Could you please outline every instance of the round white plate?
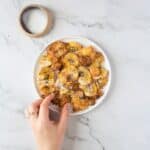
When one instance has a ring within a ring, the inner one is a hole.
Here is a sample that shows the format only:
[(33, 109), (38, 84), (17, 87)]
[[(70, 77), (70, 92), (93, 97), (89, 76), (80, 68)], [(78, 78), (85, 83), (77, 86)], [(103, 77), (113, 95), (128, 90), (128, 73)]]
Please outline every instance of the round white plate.
[[(57, 40), (60, 40), (65, 42), (74, 41), (81, 43), (84, 46), (93, 46), (96, 50), (97, 51), (101, 52), (103, 55), (105, 59), (104, 63), (104, 67), (109, 71), (109, 78), (108, 82), (104, 88), (103, 90), (104, 94), (99, 98), (97, 99), (95, 104), (82, 111), (71, 113), (70, 115), (74, 116), (76, 115), (80, 115), (88, 112), (92, 110), (96, 107), (102, 103), (106, 96), (109, 90), (111, 82), (111, 69), (109, 60), (107, 56), (100, 46), (98, 45), (94, 42), (88, 39), (83, 37), (73, 36), (71, 37), (67, 37), (54, 40), (49, 43), (51, 43)], [(37, 61), (35, 68), (34, 77), (34, 81), (36, 89), (39, 95), (40, 95), (36, 84), (36, 79), (35, 81), (36, 77), (37, 71), (38, 62), (40, 57), (45, 51), (45, 49), (40, 55)]]

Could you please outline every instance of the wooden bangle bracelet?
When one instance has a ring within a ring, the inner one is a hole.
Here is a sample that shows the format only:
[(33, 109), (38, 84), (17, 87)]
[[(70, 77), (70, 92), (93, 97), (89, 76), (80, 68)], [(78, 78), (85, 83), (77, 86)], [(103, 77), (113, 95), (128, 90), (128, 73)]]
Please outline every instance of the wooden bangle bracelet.
[[(21, 11), (19, 17), (19, 25), (21, 28), (21, 29), (27, 36), (32, 37), (40, 37), (48, 33), (52, 27), (53, 21), (52, 17), (52, 13), (48, 10), (49, 9), (45, 7), (37, 4), (31, 4), (31, 5), (24, 7)], [(29, 28), (28, 29), (23, 19), (23, 15), (28, 11), (33, 9), (38, 9), (45, 15), (47, 20), (46, 20), (47, 22), (45, 27), (44, 30), (40, 31), (42, 32), (36, 33), (32, 33)]]

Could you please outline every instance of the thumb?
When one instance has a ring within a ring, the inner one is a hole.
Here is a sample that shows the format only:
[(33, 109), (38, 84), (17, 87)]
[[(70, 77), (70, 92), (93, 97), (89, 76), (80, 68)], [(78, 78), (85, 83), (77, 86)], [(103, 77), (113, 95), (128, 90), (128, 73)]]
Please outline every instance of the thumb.
[(66, 129), (69, 116), (69, 114), (71, 111), (71, 106), (68, 102), (67, 104), (65, 104), (62, 110), (60, 118), (58, 125), (59, 130), (61, 134), (64, 134)]

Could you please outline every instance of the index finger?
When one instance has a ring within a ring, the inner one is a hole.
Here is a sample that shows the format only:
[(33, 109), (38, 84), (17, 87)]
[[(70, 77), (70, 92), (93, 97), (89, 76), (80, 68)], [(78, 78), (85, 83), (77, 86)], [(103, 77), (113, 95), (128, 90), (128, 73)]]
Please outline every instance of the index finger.
[(50, 94), (52, 95), (47, 96), (43, 101), (40, 106), (39, 117), (42, 119), (49, 119), (49, 108), (48, 108), (50, 103), (53, 99), (54, 98), (54, 94)]

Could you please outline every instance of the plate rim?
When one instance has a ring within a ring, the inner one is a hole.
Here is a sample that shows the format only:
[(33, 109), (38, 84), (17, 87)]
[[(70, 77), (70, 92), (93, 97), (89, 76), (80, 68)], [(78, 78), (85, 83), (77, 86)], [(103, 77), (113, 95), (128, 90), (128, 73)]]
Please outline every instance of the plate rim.
[[(109, 60), (107, 55), (101, 46), (96, 42), (88, 38), (81, 36), (68, 36), (64, 37), (57, 38), (50, 40), (49, 44), (47, 44), (47, 46), (45, 46), (45, 47), (40, 53), (36, 60), (34, 68), (34, 76), (33, 74), (34, 85), (37, 93), (40, 97), (39, 91), (37, 87), (36, 80), (36, 76), (38, 63), (41, 56), (44, 52), (45, 51), (48, 45), (52, 43), (53, 42), (58, 40), (63, 41), (67, 40), (74, 41), (76, 39), (80, 40), (79, 41), (83, 40), (81, 41), (86, 41), (90, 43), (91, 43), (92, 46), (96, 47), (96, 50), (100, 50), (103, 54), (107, 62), (109, 70), (109, 78), (108, 82), (106, 86), (106, 90), (104, 90), (104, 94), (101, 97), (96, 100), (97, 101), (94, 105), (90, 106), (86, 109), (78, 112), (71, 113), (68, 115), (73, 116), (75, 116), (82, 115), (89, 112), (93, 110), (97, 107), (101, 105), (108, 94), (108, 92), (109, 92), (112, 80), (112, 69), (110, 64), (110, 60)], [(80, 42), (83, 43), (85, 42)]]

